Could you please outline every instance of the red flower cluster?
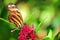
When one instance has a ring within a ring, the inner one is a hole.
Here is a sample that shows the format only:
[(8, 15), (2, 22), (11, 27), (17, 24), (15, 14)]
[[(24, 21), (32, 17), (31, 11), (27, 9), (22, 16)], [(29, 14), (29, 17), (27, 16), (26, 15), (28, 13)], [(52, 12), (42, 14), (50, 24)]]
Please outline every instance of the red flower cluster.
[(24, 25), (23, 28), (21, 28), (19, 35), (18, 40), (30, 40), (28, 39), (32, 40), (36, 40), (36, 36), (37, 37), (34, 31), (34, 26), (30, 27), (29, 25)]

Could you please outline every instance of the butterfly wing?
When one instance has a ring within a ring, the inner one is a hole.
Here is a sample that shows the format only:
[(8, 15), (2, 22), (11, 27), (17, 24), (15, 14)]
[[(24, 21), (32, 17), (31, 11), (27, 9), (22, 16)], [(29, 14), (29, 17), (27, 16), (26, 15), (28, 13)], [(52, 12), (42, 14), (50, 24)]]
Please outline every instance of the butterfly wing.
[(14, 11), (9, 10), (9, 21), (13, 23), (18, 27), (20, 27), (23, 22), (22, 16), (20, 12), (18, 11), (20, 10), (12, 10)]

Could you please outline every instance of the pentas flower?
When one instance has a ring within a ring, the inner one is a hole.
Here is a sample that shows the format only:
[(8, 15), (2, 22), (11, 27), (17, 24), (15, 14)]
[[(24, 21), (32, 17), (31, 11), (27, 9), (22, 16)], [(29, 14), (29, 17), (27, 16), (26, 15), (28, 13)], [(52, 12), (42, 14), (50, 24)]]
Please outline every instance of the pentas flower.
[(30, 27), (30, 26), (26, 24), (26, 25), (23, 26), (20, 31), (19, 35), (18, 40), (36, 40), (37, 36), (34, 31), (34, 26)]

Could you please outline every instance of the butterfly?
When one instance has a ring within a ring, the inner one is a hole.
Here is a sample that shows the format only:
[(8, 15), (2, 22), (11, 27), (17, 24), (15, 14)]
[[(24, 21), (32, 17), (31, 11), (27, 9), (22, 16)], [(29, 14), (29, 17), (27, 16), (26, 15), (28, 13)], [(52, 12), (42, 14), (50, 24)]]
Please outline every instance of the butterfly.
[[(12, 4), (14, 3), (9, 3), (8, 5), (8, 9), (9, 17), (8, 18), (10, 22), (14, 23), (17, 27), (21, 28), (23, 24), (23, 21), (22, 16), (20, 12), (16, 6), (17, 5)], [(13, 31), (12, 29), (12, 32), (16, 30), (16, 27)]]

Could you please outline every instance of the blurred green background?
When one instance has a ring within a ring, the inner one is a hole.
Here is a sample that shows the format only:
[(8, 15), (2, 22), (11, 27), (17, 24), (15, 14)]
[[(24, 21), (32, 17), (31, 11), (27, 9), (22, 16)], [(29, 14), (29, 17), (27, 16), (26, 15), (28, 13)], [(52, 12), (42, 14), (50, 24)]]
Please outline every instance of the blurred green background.
[(44, 40), (56, 40), (60, 40), (59, 37), (60, 39), (60, 36), (57, 37), (59, 38), (56, 37), (57, 35), (60, 31), (60, 0), (0, 0), (0, 40), (18, 40), (18, 36), (19, 30), (17, 30), (12, 33), (11, 34), (11, 29), (12, 29), (17, 26), (13, 25), (15, 24), (9, 22), (8, 17), (8, 9), (7, 5), (10, 3), (12, 3), (16, 4), (17, 7), (20, 11), (22, 15), (23, 19), (24, 22), (28, 24), (33, 25), (35, 26), (35, 30), (37, 33), (36, 34), (38, 35), (39, 39), (40, 40), (41, 35), (45, 35)]

